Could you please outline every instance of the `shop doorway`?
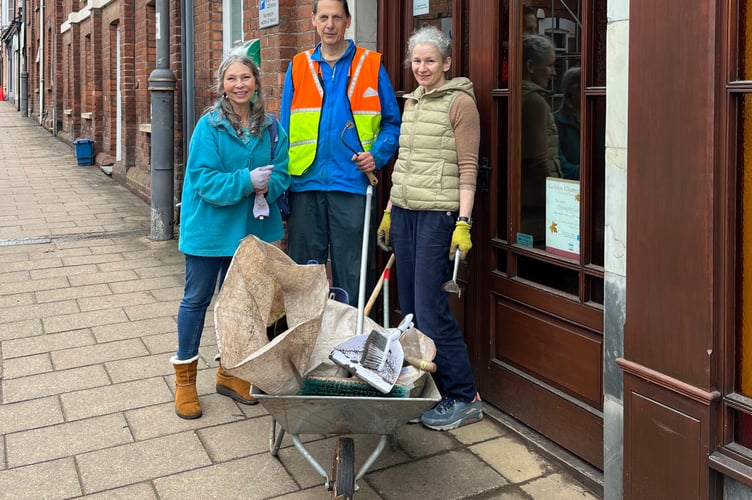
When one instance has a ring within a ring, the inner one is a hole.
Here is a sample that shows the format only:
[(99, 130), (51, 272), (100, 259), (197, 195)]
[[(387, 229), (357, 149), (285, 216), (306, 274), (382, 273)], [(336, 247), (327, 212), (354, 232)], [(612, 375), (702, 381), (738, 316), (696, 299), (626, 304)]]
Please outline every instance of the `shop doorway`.
[[(414, 90), (413, 77), (402, 64), (407, 40), (414, 29), (429, 23), (449, 32), (453, 42), (453, 76), (467, 76), (473, 81), (481, 119), (481, 167), (474, 211), (473, 248), (467, 264), (461, 266), (459, 282), (465, 292), (453, 302), (453, 310), (465, 333), (483, 399), (598, 468), (603, 468), (603, 355), (604, 251), (606, 2), (591, 0), (475, 0), (471, 2), (450, 1), (408, 2), (399, 9), (389, 9), (381, 2), (380, 13), (386, 21), (379, 31), (379, 46), (399, 94)], [(530, 90), (529, 50), (523, 53), (525, 27), (552, 48), (550, 78), (537, 82), (542, 100), (548, 109), (540, 120), (529, 117), (526, 97)], [(565, 108), (570, 112), (569, 121), (580, 128), (570, 135), (580, 158), (571, 157), (566, 178), (559, 167), (542, 175), (528, 175), (534, 157), (563, 156), (558, 144), (559, 125), (548, 114)], [(534, 124), (540, 122), (549, 130), (543, 136), (545, 154), (535, 152)], [(579, 73), (571, 85), (573, 68)], [(531, 203), (530, 192), (539, 197)]]

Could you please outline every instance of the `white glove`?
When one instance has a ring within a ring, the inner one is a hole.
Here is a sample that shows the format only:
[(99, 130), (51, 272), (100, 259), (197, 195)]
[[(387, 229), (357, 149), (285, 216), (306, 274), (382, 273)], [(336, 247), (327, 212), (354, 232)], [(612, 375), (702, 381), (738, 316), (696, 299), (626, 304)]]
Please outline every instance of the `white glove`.
[(258, 167), (250, 171), (251, 180), (254, 190), (263, 190), (267, 188), (272, 171), (274, 169), (274, 165), (265, 165), (267, 166)]
[(263, 219), (269, 216), (270, 211), (268, 203), (265, 196), (260, 193), (256, 193), (254, 202), (253, 213), (254, 217), (258, 219)]

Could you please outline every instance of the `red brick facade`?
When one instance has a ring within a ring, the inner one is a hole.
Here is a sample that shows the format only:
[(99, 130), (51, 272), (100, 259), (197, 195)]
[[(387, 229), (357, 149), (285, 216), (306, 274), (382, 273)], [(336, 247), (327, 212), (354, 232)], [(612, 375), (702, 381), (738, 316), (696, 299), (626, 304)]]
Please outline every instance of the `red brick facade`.
[[(112, 164), (112, 176), (146, 200), (150, 199), (151, 121), (151, 96), (149, 78), (156, 65), (156, 0), (51, 0), (28, 0), (26, 4), (29, 84), (29, 114), (38, 118), (44, 127), (53, 131), (64, 141), (71, 143), (78, 138), (93, 139), (99, 163)], [(269, 112), (278, 113), (286, 67), (296, 52), (315, 44), (315, 33), (310, 22), (311, 1), (279, 0), (279, 25), (260, 30), (258, 26), (258, 2), (246, 0), (243, 27), (245, 40), (260, 38), (262, 85)], [(196, 121), (215, 100), (216, 69), (223, 56), (222, 0), (194, 0), (193, 5), (193, 43), (194, 60), (185, 62), (193, 69), (194, 86), (192, 95)], [(179, 199), (183, 176), (183, 98), (180, 0), (170, 0), (170, 69), (177, 79), (174, 97), (174, 156), (175, 198)], [(40, 71), (44, 79), (44, 103), (40, 102)], [(45, 28), (42, 42), (40, 39), (40, 26)], [(44, 19), (39, 18), (42, 7)]]

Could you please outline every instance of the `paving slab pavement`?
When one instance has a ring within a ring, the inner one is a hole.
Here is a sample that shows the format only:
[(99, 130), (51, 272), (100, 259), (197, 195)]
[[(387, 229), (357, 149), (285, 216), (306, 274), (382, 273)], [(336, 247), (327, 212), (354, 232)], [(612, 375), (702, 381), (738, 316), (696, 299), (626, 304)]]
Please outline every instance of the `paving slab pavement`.
[[(198, 388), (204, 410), (204, 417), (190, 421), (174, 416), (174, 379), (169, 359), (176, 347), (176, 316), (183, 285), (183, 260), (175, 241), (150, 241), (150, 206), (96, 167), (78, 167), (73, 148), (52, 136), (33, 119), (21, 117), (11, 102), (0, 101), (0, 498), (201, 499), (205, 498), (302, 500), (330, 498), (323, 479), (285, 436), (277, 458), (269, 452), (270, 417), (261, 405), (246, 407), (215, 393), (216, 349), (212, 318), (209, 314), (200, 349)], [(479, 423), (442, 434), (413, 424), (398, 428), (396, 448), (387, 447), (358, 484), (357, 499), (598, 499), (596, 476), (574, 473), (544, 448), (529, 440), (490, 407), (490, 416)], [(301, 436), (309, 452), (328, 470), (332, 461), (336, 437)], [(356, 435), (355, 439), (356, 464), (361, 464), (377, 445), (378, 435)]]

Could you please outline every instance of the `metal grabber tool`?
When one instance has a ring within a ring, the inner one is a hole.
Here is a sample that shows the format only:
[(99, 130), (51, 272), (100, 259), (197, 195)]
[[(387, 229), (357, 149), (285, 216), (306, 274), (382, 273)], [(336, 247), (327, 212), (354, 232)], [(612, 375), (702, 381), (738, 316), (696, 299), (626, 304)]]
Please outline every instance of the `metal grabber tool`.
[[(340, 139), (343, 145), (354, 154), (358, 155), (362, 153), (362, 151), (357, 151), (348, 144), (345, 138), (345, 133), (350, 129), (355, 129), (355, 125), (352, 121), (348, 120), (340, 135)], [(378, 184), (378, 179), (373, 172), (367, 172), (368, 179), (371, 185), (374, 186)]]

